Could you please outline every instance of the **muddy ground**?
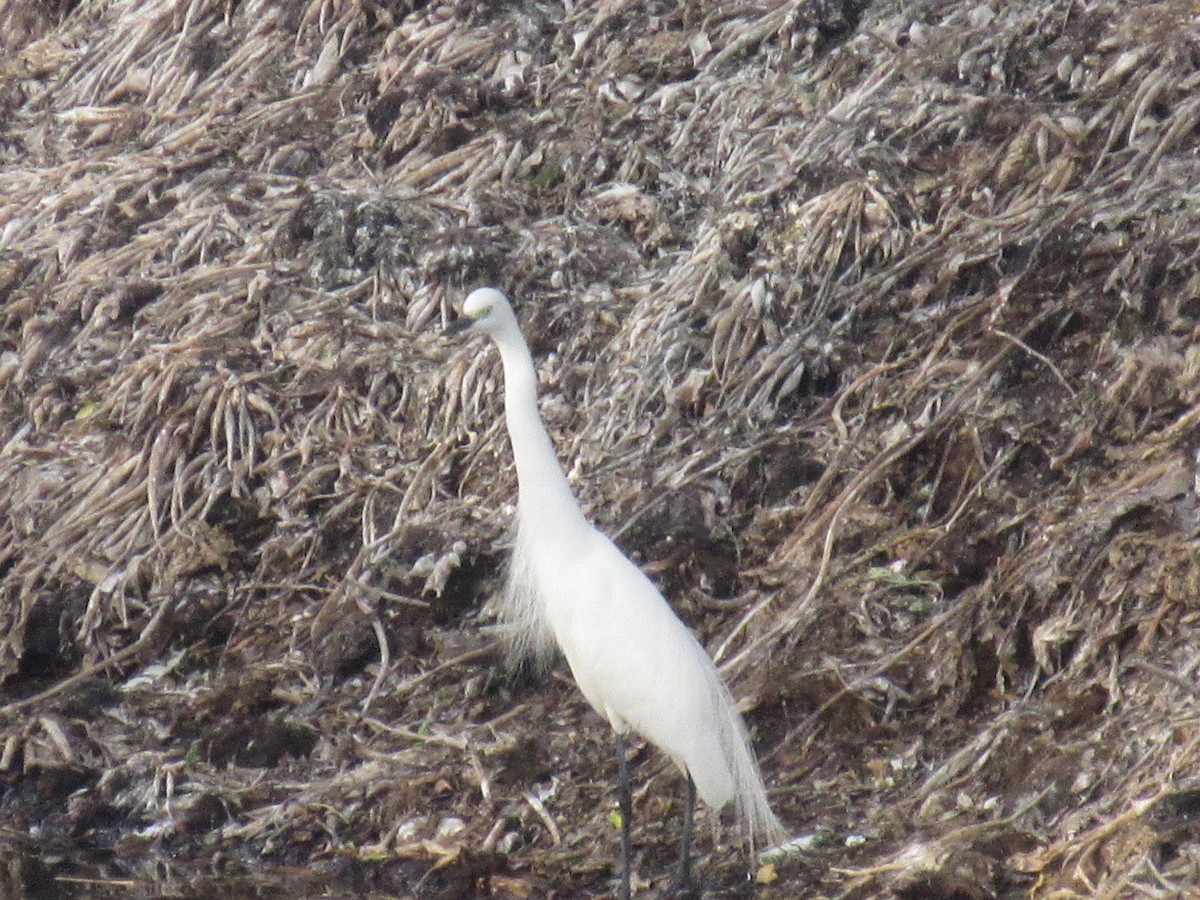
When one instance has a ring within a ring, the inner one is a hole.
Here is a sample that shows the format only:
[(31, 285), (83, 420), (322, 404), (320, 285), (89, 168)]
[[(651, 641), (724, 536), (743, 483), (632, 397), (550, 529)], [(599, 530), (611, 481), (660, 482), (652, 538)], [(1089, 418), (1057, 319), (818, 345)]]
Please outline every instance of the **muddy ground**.
[[(512, 295), (539, 367), (543, 412), (584, 508), (650, 574), (721, 665), (753, 734), (775, 808), (796, 838), (767, 856), (747, 859), (705, 830), (698, 847), (706, 896), (781, 898), (1184, 897), (1200, 890), (1200, 504), (1200, 202), (1200, 20), (1194, 3), (763, 0), (449, 3), (358, 0), (0, 0), (0, 895), (8, 897), (595, 897), (612, 890), (616, 844), (611, 736), (560, 666), (544, 680), (502, 671), (487, 610), (507, 553), (516, 481), (500, 417), (499, 361), (479, 342), (448, 346), (437, 335), (469, 288), (496, 283)], [(637, 895), (657, 896), (669, 879), (683, 793), (679, 775), (651, 747), (634, 754)]]

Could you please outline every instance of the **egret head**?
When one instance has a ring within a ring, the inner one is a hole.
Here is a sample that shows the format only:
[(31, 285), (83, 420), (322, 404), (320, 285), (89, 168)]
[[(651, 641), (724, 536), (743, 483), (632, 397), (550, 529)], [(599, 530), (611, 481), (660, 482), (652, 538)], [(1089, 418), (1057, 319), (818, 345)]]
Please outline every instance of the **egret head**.
[(446, 338), (467, 332), (487, 334), (494, 337), (504, 331), (517, 329), (516, 319), (506, 296), (497, 289), (486, 287), (473, 290), (465, 300), (462, 309), (462, 316), (451, 323), (443, 333)]

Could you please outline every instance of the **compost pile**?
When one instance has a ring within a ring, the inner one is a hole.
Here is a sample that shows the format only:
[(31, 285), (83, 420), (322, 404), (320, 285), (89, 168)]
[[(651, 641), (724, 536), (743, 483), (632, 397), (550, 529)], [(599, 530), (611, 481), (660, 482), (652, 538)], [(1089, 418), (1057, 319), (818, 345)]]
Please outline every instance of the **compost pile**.
[[(539, 367), (544, 417), (585, 509), (655, 580), (721, 665), (750, 725), (776, 809), (796, 839), (750, 863), (704, 831), (700, 869), (710, 897), (1177, 897), (1200, 886), (1200, 503), (1200, 202), (1200, 17), (1193, 2), (760, 0), (432, 3), (361, 0), (0, 0), (0, 852), (4, 896), (254, 896), (592, 897), (611, 889), (616, 845), (610, 733), (559, 668), (545, 680), (503, 673), (486, 604), (501, 580), (517, 484), (502, 423), (499, 361), (482, 341), (448, 345), (437, 336), (469, 288), (494, 283), (512, 295)], [(638, 895), (655, 897), (669, 879), (683, 790), (675, 769), (644, 745), (633, 757)]]

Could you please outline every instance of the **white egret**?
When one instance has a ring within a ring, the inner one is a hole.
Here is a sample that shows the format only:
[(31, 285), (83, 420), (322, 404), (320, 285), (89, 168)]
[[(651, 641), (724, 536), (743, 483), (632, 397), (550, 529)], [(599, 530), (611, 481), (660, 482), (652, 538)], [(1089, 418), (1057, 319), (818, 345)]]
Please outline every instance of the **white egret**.
[(616, 735), (622, 827), (622, 898), (629, 898), (631, 859), (629, 837), (632, 805), (623, 735), (631, 729), (665, 752), (687, 777), (688, 791), (676, 888), (689, 889), (692, 816), (696, 792), (712, 809), (735, 805), (742, 833), (753, 849), (756, 840), (780, 841), (785, 832), (771, 809), (744, 723), (711, 658), (641, 570), (585, 518), (569, 486), (538, 412), (536, 392), (537, 378), (532, 358), (507, 298), (495, 288), (479, 288), (465, 299), (462, 316), (445, 331), (447, 336), (465, 332), (488, 335), (499, 349), (504, 375), (506, 420), (518, 477), (517, 531), (506, 587), (496, 606), (513, 662), (528, 658), (546, 662), (556, 645), (566, 659), (580, 691), (595, 710), (610, 723)]

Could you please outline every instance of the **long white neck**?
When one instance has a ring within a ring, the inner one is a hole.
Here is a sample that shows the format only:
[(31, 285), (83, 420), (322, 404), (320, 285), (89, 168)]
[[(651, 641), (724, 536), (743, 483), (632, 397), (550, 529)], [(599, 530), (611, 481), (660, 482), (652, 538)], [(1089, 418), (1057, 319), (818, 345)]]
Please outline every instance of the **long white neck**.
[(505, 415), (517, 471), (519, 487), (518, 511), (520, 520), (527, 524), (536, 520), (544, 523), (547, 528), (572, 528), (587, 524), (562, 469), (538, 411), (536, 370), (527, 345), (522, 336), (518, 332), (504, 334), (496, 338), (504, 370), (505, 386)]

